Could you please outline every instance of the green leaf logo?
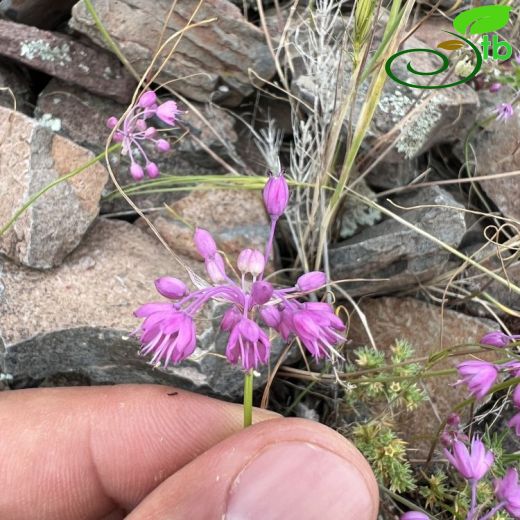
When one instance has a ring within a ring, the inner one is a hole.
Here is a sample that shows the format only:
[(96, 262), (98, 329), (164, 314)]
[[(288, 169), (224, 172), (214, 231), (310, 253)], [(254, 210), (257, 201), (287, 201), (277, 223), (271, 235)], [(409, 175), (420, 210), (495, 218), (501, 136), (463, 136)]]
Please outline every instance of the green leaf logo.
[(496, 31), (507, 25), (509, 18), (509, 14), (511, 7), (504, 5), (491, 5), (474, 8), (460, 13), (453, 21), (453, 25), (456, 31), (462, 34), (468, 33), (474, 35), (487, 33)]

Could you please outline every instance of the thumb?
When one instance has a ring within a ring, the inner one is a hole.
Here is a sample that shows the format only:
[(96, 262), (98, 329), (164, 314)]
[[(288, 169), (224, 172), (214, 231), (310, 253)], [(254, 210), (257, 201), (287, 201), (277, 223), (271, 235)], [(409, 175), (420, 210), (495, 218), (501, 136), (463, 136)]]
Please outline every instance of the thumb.
[(128, 516), (127, 520), (205, 519), (212, 520), (310, 520), (314, 519), (341, 520), (375, 520), (378, 509), (378, 492), (376, 482), (367, 462), (351, 443), (332, 430), (316, 423), (299, 419), (275, 419), (249, 427), (214, 446), (166, 480), (141, 502), (137, 508)]

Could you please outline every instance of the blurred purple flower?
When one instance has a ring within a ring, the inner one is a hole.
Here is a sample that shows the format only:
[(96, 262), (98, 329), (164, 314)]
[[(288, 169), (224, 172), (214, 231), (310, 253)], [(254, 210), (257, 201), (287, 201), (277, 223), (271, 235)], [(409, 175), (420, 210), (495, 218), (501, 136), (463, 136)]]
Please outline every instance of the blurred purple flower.
[(514, 429), (516, 435), (520, 437), (520, 412), (516, 414), (515, 414), (507, 423), (510, 428)]
[(478, 481), (488, 472), (494, 461), (494, 457), (491, 451), (486, 450), (485, 446), (478, 437), (474, 437), (471, 443), (470, 451), (462, 441), (454, 441), (451, 452), (446, 448), (444, 452), (448, 460), (464, 478), (470, 481)]
[(401, 514), (400, 520), (429, 520), (429, 517), (425, 514), (420, 512), (414, 511), (410, 511), (406, 513), (402, 515)]
[(477, 360), (469, 360), (460, 363), (457, 365), (457, 369), (461, 378), (456, 384), (466, 383), (471, 395), (479, 399), (483, 398), (494, 384), (499, 374), (497, 367), (493, 364), (488, 362)]
[(503, 478), (495, 480), (495, 494), (500, 503), (503, 503), (506, 510), (509, 514), (515, 518), (520, 518), (520, 486), (518, 482), (518, 475), (517, 470), (513, 468), (509, 468)]
[(502, 87), (501, 83), (497, 82), (495, 82), (491, 84), (489, 88), (489, 92), (494, 93), (498, 92)]
[(497, 107), (494, 112), (496, 115), (496, 120), (499, 121), (506, 121), (513, 117), (514, 113), (514, 109), (512, 104), (510, 103), (502, 103), (497, 106)]

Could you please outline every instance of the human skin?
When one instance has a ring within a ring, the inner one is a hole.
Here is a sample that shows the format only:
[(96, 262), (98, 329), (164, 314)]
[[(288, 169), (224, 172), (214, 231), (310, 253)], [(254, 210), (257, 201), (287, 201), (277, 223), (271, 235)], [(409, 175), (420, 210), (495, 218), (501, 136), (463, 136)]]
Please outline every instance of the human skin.
[(281, 418), (272, 412), (254, 409), (254, 426), (242, 429), (242, 406), (163, 386), (143, 385), (120, 385), (114, 386), (35, 389), (0, 392), (0, 518), (15, 520), (113, 520), (125, 518), (136, 520), (188, 519), (192, 520), (279, 519), (375, 520), (378, 508), (378, 487), (366, 461), (350, 443), (331, 429), (311, 421)]

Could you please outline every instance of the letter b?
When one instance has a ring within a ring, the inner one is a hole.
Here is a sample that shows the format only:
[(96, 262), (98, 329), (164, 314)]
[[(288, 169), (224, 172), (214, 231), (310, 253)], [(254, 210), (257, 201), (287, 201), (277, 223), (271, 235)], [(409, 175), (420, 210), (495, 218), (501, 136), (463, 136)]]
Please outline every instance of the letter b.
[[(512, 57), (513, 52), (512, 47), (508, 42), (499, 40), (497, 35), (493, 35), (493, 41), (492, 39), (493, 47), (493, 58), (497, 60), (505, 61)], [(501, 47), (506, 49), (505, 54), (500, 52)]]

